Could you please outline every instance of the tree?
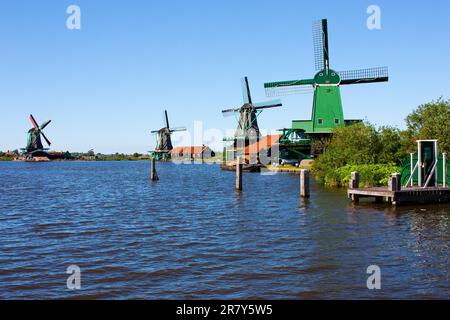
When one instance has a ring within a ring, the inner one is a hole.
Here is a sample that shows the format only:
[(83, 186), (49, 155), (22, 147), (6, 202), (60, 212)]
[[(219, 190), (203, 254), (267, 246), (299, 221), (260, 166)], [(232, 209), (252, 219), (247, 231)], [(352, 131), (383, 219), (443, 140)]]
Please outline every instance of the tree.
[(421, 105), (406, 118), (407, 130), (406, 135), (410, 137), (413, 141), (418, 140), (435, 139), (439, 140), (439, 144), (441, 152), (450, 152), (450, 100), (445, 100), (441, 98), (436, 101)]
[(401, 162), (405, 156), (406, 152), (405, 152), (402, 132), (398, 129), (393, 127), (387, 126), (383, 126), (378, 129), (379, 145), (380, 143), (379, 150), (380, 150), (377, 156), (377, 163), (386, 164), (396, 164)]

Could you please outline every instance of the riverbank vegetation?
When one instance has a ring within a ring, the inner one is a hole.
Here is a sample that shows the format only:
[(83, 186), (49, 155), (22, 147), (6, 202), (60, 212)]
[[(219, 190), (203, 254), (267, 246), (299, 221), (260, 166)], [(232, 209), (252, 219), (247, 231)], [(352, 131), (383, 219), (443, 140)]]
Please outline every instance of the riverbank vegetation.
[(323, 140), (316, 143), (326, 151), (313, 164), (313, 172), (318, 179), (328, 186), (347, 186), (352, 171), (360, 171), (361, 186), (374, 186), (387, 185), (389, 176), (399, 170), (397, 166), (411, 152), (416, 152), (416, 141), (422, 139), (439, 139), (440, 152), (450, 152), (450, 100), (441, 99), (420, 106), (406, 117), (406, 129), (402, 130), (388, 126), (376, 127), (369, 123), (358, 123), (351, 126), (336, 129), (331, 140)]
[(95, 155), (94, 159), (92, 160), (97, 161), (134, 161), (147, 160), (149, 159), (149, 155), (145, 155), (137, 153), (131, 154), (125, 154), (115, 153), (117, 154), (112, 154), (108, 155), (100, 154)]
[(0, 151), (0, 162), (8, 161), (12, 161), (19, 156), (19, 152), (16, 150), (12, 151), (10, 151), (4, 152)]

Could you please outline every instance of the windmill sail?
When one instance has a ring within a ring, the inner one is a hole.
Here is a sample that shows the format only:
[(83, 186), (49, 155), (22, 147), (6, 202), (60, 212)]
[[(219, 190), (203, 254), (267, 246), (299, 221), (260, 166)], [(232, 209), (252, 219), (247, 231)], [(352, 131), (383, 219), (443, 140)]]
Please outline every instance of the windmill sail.
[(322, 20), (318, 20), (313, 23), (313, 40), (315, 63), (315, 67), (316, 71), (329, 70), (329, 61), (328, 38), (328, 32), (327, 19)]
[(41, 133), (40, 131), (40, 133), (48, 145), (49, 146), (51, 146), (51, 142), (49, 140), (42, 131)]
[(33, 116), (34, 115), (30, 115), (29, 117), (30, 121), (32, 124), (34, 128), (34, 129), (39, 130), (39, 126), (38, 126), (37, 122)]
[(389, 80), (388, 67), (375, 67), (377, 68), (372, 68), (356, 70), (344, 71), (338, 73), (341, 79), (341, 85), (358, 84), (366, 83), (385, 82)]
[(248, 79), (249, 78), (245, 77), (241, 79), (241, 81), (242, 91), (244, 104), (248, 103), (252, 105), (252, 101), (250, 89)]
[(165, 110), (165, 118), (166, 128), (170, 129), (170, 127), (169, 123), (167, 110)]
[(178, 132), (187, 131), (187, 128), (185, 127), (174, 127), (176, 128), (172, 128), (171, 127), (170, 132)]
[(279, 82), (275, 82), (267, 83), (264, 85), (267, 97), (272, 97), (297, 94), (309, 93), (313, 92), (314, 88), (313, 87), (314, 83), (314, 79), (307, 79), (305, 80), (295, 80)]
[(282, 107), (282, 103), (281, 100), (277, 99), (278, 100), (274, 100), (261, 103), (257, 103), (253, 104), (256, 110), (266, 109), (269, 108)]
[(41, 123), (40, 130), (44, 130), (51, 122), (51, 120), (49, 120), (47, 121), (42, 124)]

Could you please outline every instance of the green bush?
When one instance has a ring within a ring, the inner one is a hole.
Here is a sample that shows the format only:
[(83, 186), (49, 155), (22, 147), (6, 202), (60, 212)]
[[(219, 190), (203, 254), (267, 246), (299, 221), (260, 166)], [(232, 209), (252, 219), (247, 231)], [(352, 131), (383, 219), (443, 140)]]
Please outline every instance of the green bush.
[(356, 124), (349, 127), (344, 127), (336, 129), (331, 140), (324, 145), (324, 153), (314, 162), (313, 171), (315, 175), (319, 180), (323, 180), (326, 175), (330, 175), (333, 171), (350, 163), (374, 163), (373, 155), (377, 151), (372, 149), (373, 144), (367, 142), (373, 140), (375, 136), (374, 129), (371, 127), (364, 124)]
[(333, 187), (340, 187), (347, 186), (351, 177), (351, 172), (358, 171), (360, 174), (360, 187), (387, 186), (389, 177), (394, 173), (398, 172), (399, 168), (397, 166), (388, 164), (372, 164), (368, 165), (347, 165), (343, 167), (331, 171), (327, 173), (324, 179), (325, 185)]

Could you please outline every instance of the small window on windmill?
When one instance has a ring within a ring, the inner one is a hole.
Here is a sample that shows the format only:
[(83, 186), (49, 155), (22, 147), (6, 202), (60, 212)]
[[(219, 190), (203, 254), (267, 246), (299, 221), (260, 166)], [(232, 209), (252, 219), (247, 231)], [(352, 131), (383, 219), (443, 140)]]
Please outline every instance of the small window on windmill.
[(335, 121), (334, 119), (336, 125), (340, 124), (340, 119), (336, 118), (335, 117)]
[(318, 121), (318, 125), (323, 125), (323, 121), (324, 122), (322, 118), (319, 118)]

